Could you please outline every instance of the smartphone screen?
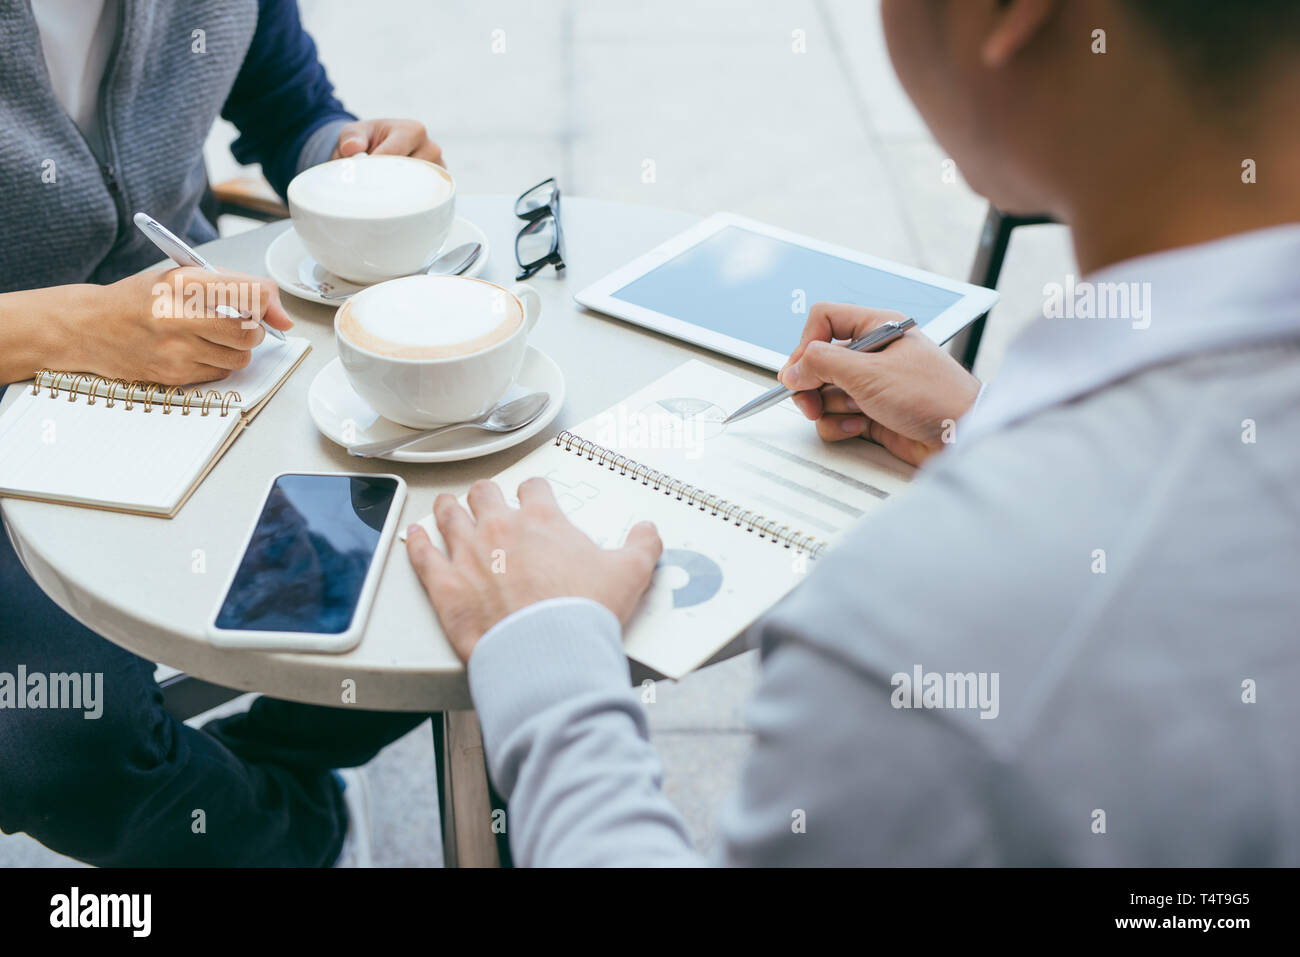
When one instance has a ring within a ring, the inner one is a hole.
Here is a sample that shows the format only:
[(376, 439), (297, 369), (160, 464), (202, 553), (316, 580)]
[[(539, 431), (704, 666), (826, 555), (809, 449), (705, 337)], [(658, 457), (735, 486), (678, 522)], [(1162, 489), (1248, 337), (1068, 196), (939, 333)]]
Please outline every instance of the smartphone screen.
[(346, 631), (355, 617), (365, 582), (398, 488), (396, 480), (384, 476), (306, 475), (281, 475), (272, 487), (215, 622), (217, 628), (225, 630), (338, 634)]

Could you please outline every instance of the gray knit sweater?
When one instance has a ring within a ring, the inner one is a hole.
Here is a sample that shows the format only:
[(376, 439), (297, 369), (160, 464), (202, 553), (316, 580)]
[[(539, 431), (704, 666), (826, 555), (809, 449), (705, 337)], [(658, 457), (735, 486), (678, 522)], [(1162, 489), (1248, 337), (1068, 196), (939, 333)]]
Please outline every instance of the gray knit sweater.
[[(204, 187), (203, 143), (238, 77), (258, 24), (259, 0), (122, 0), (115, 44), (106, 67), (100, 93), (100, 135), (89, 143), (63, 108), (52, 89), (30, 0), (0, 0), (0, 278), (0, 292), (76, 282), (110, 282), (159, 260), (160, 254), (131, 224), (134, 211), (145, 211), (196, 243), (214, 238), (216, 232), (197, 209)], [(338, 122), (310, 137), (299, 158), (299, 168), (328, 157)]]

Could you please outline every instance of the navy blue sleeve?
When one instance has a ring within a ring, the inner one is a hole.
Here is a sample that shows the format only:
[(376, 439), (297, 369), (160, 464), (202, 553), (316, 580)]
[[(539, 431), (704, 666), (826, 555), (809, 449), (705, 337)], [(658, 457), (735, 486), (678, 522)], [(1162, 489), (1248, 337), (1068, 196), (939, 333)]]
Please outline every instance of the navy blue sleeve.
[(259, 18), (251, 44), (221, 115), (236, 126), (241, 134), (231, 146), (234, 157), (242, 164), (261, 163), (265, 177), (282, 197), (296, 172), (300, 153), (310, 135), (328, 121), (354, 118), (333, 95), (333, 87), (317, 57), (315, 42), (302, 27), (296, 0), (259, 0)]

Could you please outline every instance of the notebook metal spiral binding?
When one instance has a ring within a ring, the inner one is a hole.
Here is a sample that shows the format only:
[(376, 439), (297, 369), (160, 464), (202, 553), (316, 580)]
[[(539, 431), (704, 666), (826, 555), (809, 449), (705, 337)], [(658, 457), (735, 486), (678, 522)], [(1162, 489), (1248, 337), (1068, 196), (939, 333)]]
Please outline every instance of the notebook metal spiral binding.
[[(166, 387), (153, 383), (43, 369), (36, 373), (33, 386), (33, 395), (39, 395), (44, 386), (50, 398), (58, 398), (61, 389), (66, 389), (69, 402), (75, 402), (79, 396), (85, 396), (87, 405), (94, 405), (97, 398), (104, 398), (106, 407), (113, 408), (120, 398), (125, 410), (133, 410), (137, 401), (141, 404), (145, 413), (151, 412), (155, 403), (161, 405), (163, 414), (170, 414), (175, 406), (183, 416), (189, 415), (193, 407), (202, 416), (207, 416), (218, 404), (221, 417), (228, 416), (231, 404), (242, 401), (241, 395), (232, 389), (222, 392), (214, 389)], [(87, 383), (87, 390), (83, 393), (80, 387), (83, 382)], [(159, 391), (164, 391), (161, 400), (155, 399)]]
[(782, 545), (805, 553), (812, 558), (817, 558), (827, 546), (817, 538), (776, 522), (690, 484), (638, 462), (630, 457), (606, 448), (566, 430), (556, 436), (554, 444), (566, 451), (581, 455), (610, 469), (681, 501), (685, 501), (705, 511)]

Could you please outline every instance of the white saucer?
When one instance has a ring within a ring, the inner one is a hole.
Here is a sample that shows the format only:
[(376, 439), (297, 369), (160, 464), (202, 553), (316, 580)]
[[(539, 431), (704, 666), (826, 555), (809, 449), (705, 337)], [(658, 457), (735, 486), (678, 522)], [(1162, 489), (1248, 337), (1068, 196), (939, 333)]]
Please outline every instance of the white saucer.
[[(556, 418), (565, 399), (565, 380), (560, 368), (543, 352), (529, 345), (522, 368), (514, 384), (504, 398), (509, 399), (528, 392), (544, 391), (550, 394), (550, 401), (539, 417), (527, 426), (511, 433), (500, 434), (471, 429), (457, 430), (380, 457), (398, 462), (429, 463), (458, 461), (487, 455), (510, 448), (538, 434)], [(345, 374), (340, 360), (336, 358), (319, 371), (309, 387), (308, 404), (313, 422), (325, 437), (344, 447), (401, 436), (413, 431), (381, 417), (355, 392)], [(347, 442), (343, 436), (348, 422), (354, 426)]]
[[(345, 302), (347, 298), (327, 299), (314, 292), (300, 281), (300, 272), (305, 268), (309, 274), (314, 270), (341, 291), (358, 291), (367, 287), (335, 276), (316, 264), (292, 226), (271, 243), (265, 255), (266, 271), (282, 291), (302, 299), (336, 307)], [(477, 261), (461, 275), (472, 277), (480, 275), (488, 261), (490, 250), (487, 236), (476, 224), (458, 216), (454, 221), (450, 232), (439, 253), (468, 242), (478, 242), (483, 246)]]

